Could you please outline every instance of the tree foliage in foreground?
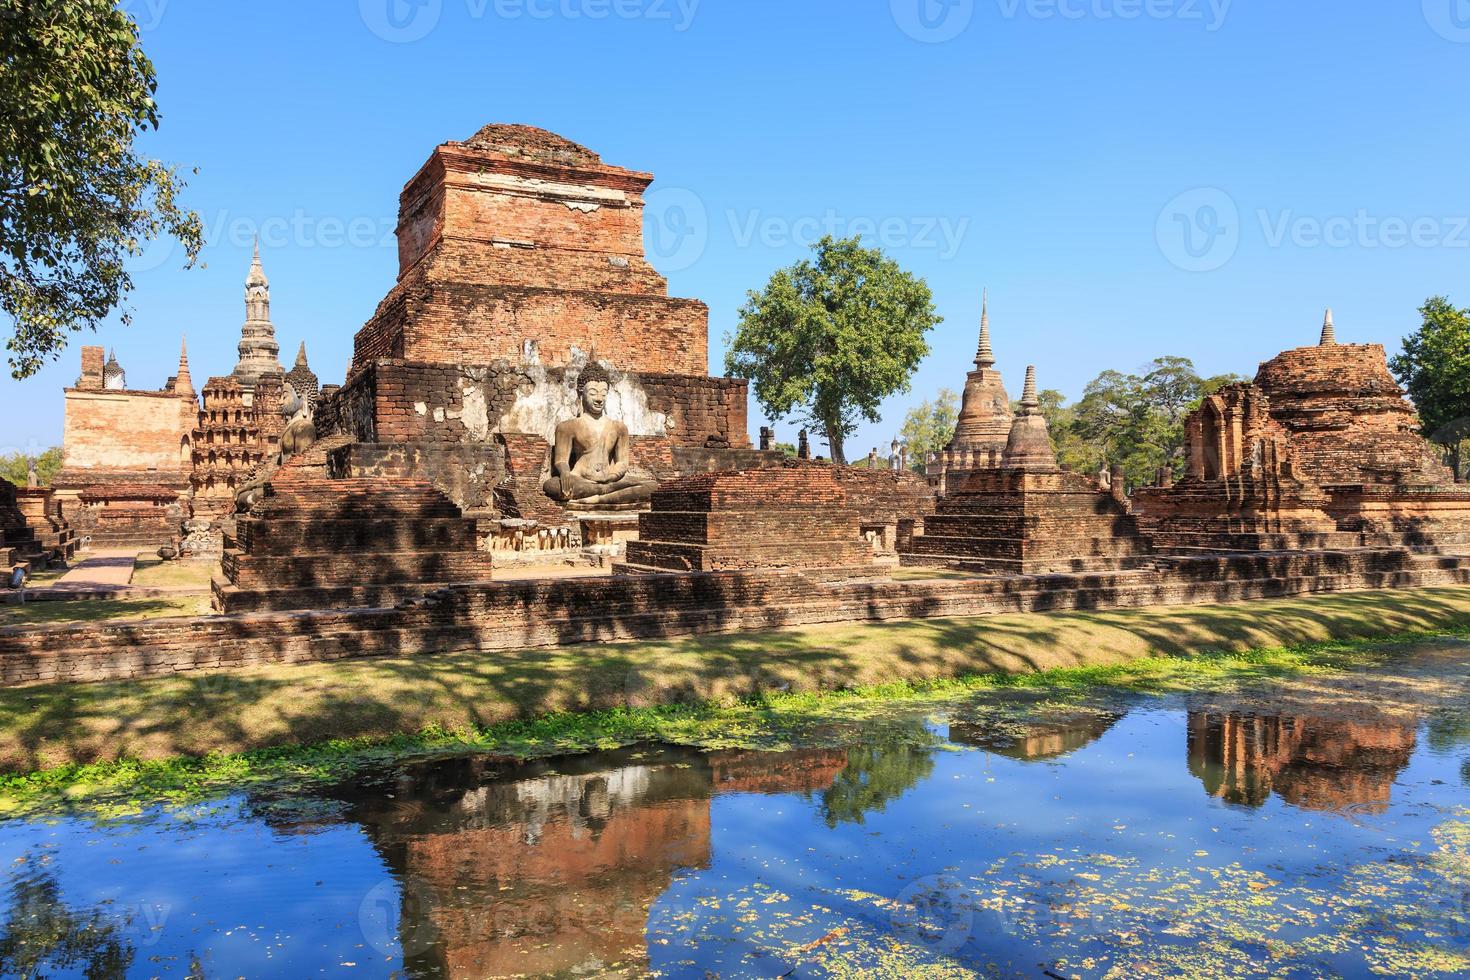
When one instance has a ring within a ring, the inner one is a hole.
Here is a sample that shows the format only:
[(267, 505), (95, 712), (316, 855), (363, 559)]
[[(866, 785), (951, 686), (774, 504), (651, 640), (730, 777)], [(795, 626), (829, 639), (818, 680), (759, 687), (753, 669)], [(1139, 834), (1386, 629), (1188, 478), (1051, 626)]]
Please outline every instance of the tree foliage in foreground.
[(135, 152), (135, 138), (159, 124), (154, 67), (140, 47), (137, 25), (110, 0), (0, 0), (0, 203), (0, 308), (15, 324), (7, 345), (13, 377), (27, 378), (65, 349), (70, 334), (96, 325), (121, 306), (134, 285), (124, 261), (142, 253), (147, 242), (166, 234), (183, 244), (187, 266), (193, 266), (203, 242), (199, 215), (183, 209), (176, 200), (184, 185), (172, 168)]
[(902, 269), (879, 250), (864, 248), (858, 238), (838, 240), (828, 236), (814, 246), (814, 256), (775, 273), (763, 291), (750, 293), (735, 334), (727, 340), (726, 370), (730, 375), (751, 380), (758, 403), (773, 421), (798, 413), (825, 436), (834, 462), (846, 463), (845, 443), (862, 419), (877, 424), (882, 400), (909, 390), (910, 378), (929, 351), (926, 334), (940, 322), (927, 283)]
[(1421, 324), (1415, 332), (1404, 339), (1401, 353), (1390, 360), (1390, 366), (1396, 378), (1406, 389), (1418, 410), (1426, 437), (1444, 449), (1457, 475), (1461, 474), (1462, 445), (1470, 435), (1470, 310), (1458, 309), (1444, 296), (1427, 299), (1420, 310)]

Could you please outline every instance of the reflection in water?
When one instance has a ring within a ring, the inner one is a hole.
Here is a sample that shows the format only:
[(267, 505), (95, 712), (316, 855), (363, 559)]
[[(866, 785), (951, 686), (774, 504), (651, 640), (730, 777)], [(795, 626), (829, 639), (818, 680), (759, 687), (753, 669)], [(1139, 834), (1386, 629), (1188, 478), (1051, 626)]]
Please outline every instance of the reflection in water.
[(1201, 780), (1209, 794), (1234, 804), (1257, 808), (1265, 804), (1273, 792), (1291, 804), (1308, 810), (1382, 812), (1388, 807), (1393, 782), (1410, 761), (1417, 743), (1415, 723), (1384, 718), (1369, 721), (1345, 720), (1303, 715), (1259, 715), (1241, 711), (1190, 711), (1188, 726), (1188, 751), (1190, 771)]
[[(1460, 780), (1465, 734), (1462, 688), (1433, 675), (1442, 710), (1408, 684), (1396, 701), (1365, 695), (1359, 675), (1343, 688), (1164, 697), (1130, 713), (1115, 699), (1007, 701), (994, 693), (957, 703), (942, 746), (928, 705), (889, 714), (848, 747), (780, 753), (644, 748), (525, 764), (486, 756), (403, 765), (322, 798), (242, 795), (186, 813), (152, 811), (122, 827), (71, 819), (0, 822), (0, 866), (11, 868), (0, 899), (0, 976), (309, 976), (346, 970), (365, 977), (624, 976), (1026, 976), (1211, 975), (1223, 963), (1267, 963), (1280, 976), (1470, 972), (1470, 815)], [(1319, 811), (1358, 813), (1363, 819), (1321, 820)]]
[(822, 806), (828, 827), (834, 827), (843, 823), (863, 823), (866, 813), (883, 811), (887, 804), (901, 797), (930, 775), (934, 767), (931, 751), (895, 740), (856, 747), (845, 752), (847, 763), (830, 787), (822, 794)]
[(90, 980), (108, 980), (125, 977), (135, 958), (136, 950), (121, 934), (120, 926), (97, 911), (82, 913), (72, 910), (63, 902), (60, 884), (50, 870), (27, 871), (12, 879), (7, 898), (8, 906), (0, 943), (0, 976), (30, 979), (64, 974), (85, 976)]
[(1053, 721), (1039, 721), (1023, 724), (1021, 734), (996, 732), (993, 726), (973, 723), (953, 722), (949, 727), (949, 739), (956, 744), (983, 748), (994, 754), (1022, 761), (1046, 761), (1062, 758), (1097, 741), (1111, 729), (1122, 716), (1114, 713), (1100, 713)]
[(646, 970), (645, 930), (649, 909), (680, 869), (707, 867), (711, 854), (710, 797), (716, 793), (812, 793), (830, 785), (846, 765), (846, 752), (819, 750), (778, 755), (744, 752), (703, 753), (670, 749), (611, 753), (593, 757), (505, 768), (485, 759), (455, 760), (406, 770), (391, 801), (379, 795), (359, 799), (353, 813), (403, 885), (398, 937), (412, 975), (491, 976), (598, 971), (618, 964)]

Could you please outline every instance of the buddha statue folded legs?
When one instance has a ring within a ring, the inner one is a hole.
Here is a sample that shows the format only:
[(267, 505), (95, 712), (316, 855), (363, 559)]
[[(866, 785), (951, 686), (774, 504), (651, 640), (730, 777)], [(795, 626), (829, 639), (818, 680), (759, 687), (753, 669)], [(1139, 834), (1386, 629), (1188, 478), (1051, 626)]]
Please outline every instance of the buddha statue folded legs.
[(631, 439), (626, 425), (605, 415), (611, 379), (597, 363), (589, 363), (580, 376), (578, 385), (582, 401), (582, 415), (561, 423), (556, 427), (551, 476), (542, 487), (548, 496), (571, 509), (629, 509), (646, 503), (651, 499), (657, 480), (632, 468)]

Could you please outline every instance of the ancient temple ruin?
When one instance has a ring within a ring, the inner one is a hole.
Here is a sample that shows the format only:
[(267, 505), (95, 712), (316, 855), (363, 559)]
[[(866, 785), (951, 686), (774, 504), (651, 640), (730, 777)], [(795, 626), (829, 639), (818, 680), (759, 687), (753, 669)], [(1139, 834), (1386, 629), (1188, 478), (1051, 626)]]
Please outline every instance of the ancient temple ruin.
[[(504, 558), (631, 536), (637, 517), (616, 518), (617, 511), (645, 509), (653, 481), (682, 473), (750, 467), (774, 458), (751, 449), (746, 422), (747, 382), (708, 376), (708, 309), (701, 301), (669, 297), (666, 283), (644, 256), (642, 209), (653, 176), (604, 163), (593, 151), (534, 127), (491, 125), (467, 140), (439, 145), (399, 198), (399, 280), (357, 336), (353, 363), (344, 386), (322, 399), (317, 428), (325, 435), (342, 431), (350, 443), (333, 457), (334, 472), (348, 477), (415, 476), (428, 480), (480, 521), (489, 542)], [(600, 465), (562, 474), (553, 455), (560, 431), (572, 444), (588, 416), (587, 379), (596, 374), (599, 411), (626, 434), (626, 459), (612, 463), (616, 478), (588, 479)]]
[(947, 474), (947, 493), (939, 500), (936, 512), (913, 522), (900, 548), (904, 565), (937, 565), (993, 573), (1028, 574), (1135, 568), (1145, 563), (1152, 552), (1121, 496), (1099, 486), (1092, 478), (1062, 471), (1055, 458), (1045, 417), (1040, 413), (1035, 368), (1028, 367), (1019, 411), (1013, 419), (997, 465), (984, 465)]
[(1372, 536), (1414, 534), (1453, 535), (1470, 530), (1470, 491), (1454, 482), (1453, 475), (1423, 436), (1414, 410), (1388, 370), (1383, 346), (1338, 343), (1333, 315), (1329, 309), (1318, 345), (1289, 350), (1261, 365), (1254, 382), (1230, 386), (1212, 396), (1186, 420), (1187, 475), (1177, 484), (1139, 490), (1133, 501), (1142, 527), (1162, 544), (1178, 548), (1212, 550), (1270, 550), (1362, 546)]

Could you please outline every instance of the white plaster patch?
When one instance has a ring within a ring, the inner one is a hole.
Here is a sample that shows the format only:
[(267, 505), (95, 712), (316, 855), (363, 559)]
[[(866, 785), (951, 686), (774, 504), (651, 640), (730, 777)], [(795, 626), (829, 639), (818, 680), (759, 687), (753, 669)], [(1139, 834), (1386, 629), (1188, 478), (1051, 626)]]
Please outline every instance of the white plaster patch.
[(422, 402), (415, 402), (415, 411), (420, 416), (426, 416), (428, 413), (428, 407), (426, 403)]
[(460, 381), (463, 407), (462, 421), (469, 435), (475, 440), (481, 442), (488, 441), (490, 434), (490, 424), (488, 414), (488, 404), (483, 384), (463, 376)]
[[(496, 427), (499, 431), (540, 435), (549, 442), (554, 441), (556, 425), (580, 414), (580, 401), (575, 385), (576, 379), (587, 362), (587, 355), (574, 348), (562, 382), (552, 379), (534, 347), (529, 347), (521, 368), (533, 381), (531, 391), (519, 393), (515, 402)], [(633, 436), (667, 436), (670, 420), (666, 414), (650, 409), (647, 392), (625, 373), (609, 390), (607, 416), (625, 423)]]
[(445, 410), (441, 407), (436, 407), (433, 414), (434, 420), (441, 423), (445, 421)]
[(564, 203), (569, 209), (583, 213), (592, 213), (601, 209), (601, 205), (590, 202), (565, 201)]

